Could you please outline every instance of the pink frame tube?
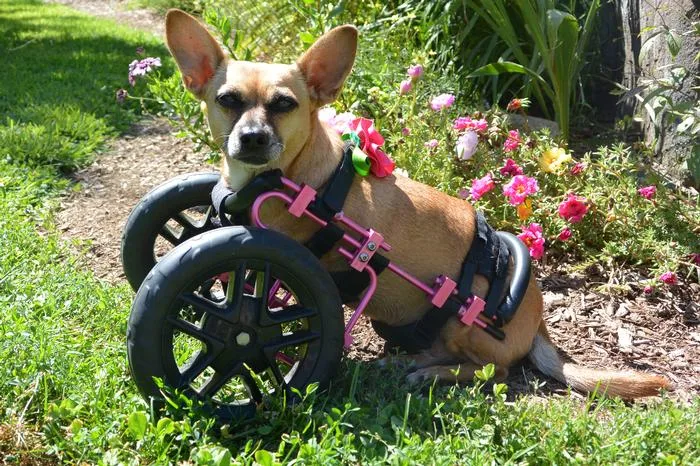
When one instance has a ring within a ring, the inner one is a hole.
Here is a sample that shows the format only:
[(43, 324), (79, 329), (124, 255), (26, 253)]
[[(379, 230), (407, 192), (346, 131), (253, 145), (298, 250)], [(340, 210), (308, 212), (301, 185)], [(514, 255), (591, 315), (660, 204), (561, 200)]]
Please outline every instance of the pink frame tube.
[[(346, 350), (353, 344), (352, 330), (369, 303), (377, 289), (377, 274), (371, 267), (366, 267), (362, 270), (367, 272), (370, 279), (370, 284), (360, 300), (360, 302), (346, 324), (344, 334), (344, 346)], [(294, 202), (295, 198), (281, 191), (271, 191), (262, 194), (255, 199), (251, 208), (251, 216), (254, 225), (260, 228), (268, 229), (260, 218), (260, 209), (263, 203), (272, 198), (280, 198), (288, 207)], [(340, 212), (335, 216), (335, 220), (346, 226), (354, 232), (362, 236), (364, 240), (360, 241), (346, 233), (342, 236), (343, 241), (357, 250), (363, 247), (364, 241), (370, 237), (370, 231), (357, 223)], [(436, 289), (423, 282), (391, 261), (387, 267), (392, 272), (425, 293), (430, 300), (436, 295)], [(302, 187), (282, 176), (281, 180), (284, 186), (297, 194), (302, 191)], [(305, 208), (301, 215), (309, 217), (324, 228), (328, 223)], [(356, 255), (344, 247), (338, 247), (338, 252), (351, 263)], [(483, 328), (488, 325), (476, 317), (473, 323)], [(391, 251), (391, 246), (385, 242), (378, 246), (385, 251)], [(460, 312), (468, 308), (465, 304)]]

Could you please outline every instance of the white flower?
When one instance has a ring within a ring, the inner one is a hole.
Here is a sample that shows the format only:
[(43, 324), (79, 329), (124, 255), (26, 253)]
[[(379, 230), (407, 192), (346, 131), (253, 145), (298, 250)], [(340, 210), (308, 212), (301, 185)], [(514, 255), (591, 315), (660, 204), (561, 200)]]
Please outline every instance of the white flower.
[(479, 138), (476, 132), (470, 130), (465, 132), (462, 136), (460, 136), (457, 142), (456, 147), (457, 156), (463, 160), (467, 160), (473, 156), (476, 151), (477, 146), (479, 141)]

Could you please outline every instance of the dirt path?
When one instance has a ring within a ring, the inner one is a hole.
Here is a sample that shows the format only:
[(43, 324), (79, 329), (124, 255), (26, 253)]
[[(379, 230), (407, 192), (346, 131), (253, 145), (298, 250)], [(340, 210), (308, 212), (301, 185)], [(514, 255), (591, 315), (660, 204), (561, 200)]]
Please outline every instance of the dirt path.
[[(604, 280), (593, 271), (584, 276), (573, 276), (560, 273), (552, 266), (539, 271), (540, 282), (544, 291), (547, 321), (553, 338), (562, 349), (579, 362), (593, 366), (648, 370), (667, 376), (677, 387), (676, 397), (687, 400), (700, 393), (700, 301), (700, 286), (696, 283), (678, 285), (672, 290), (662, 290), (652, 298), (640, 297), (637, 292), (613, 295), (596, 291), (601, 284), (615, 285), (615, 274)], [(123, 281), (119, 256), (121, 230), (131, 209), (145, 193), (158, 184), (181, 173), (212, 170), (186, 141), (173, 137), (169, 126), (164, 121), (148, 121), (134, 126), (130, 132), (113, 141), (108, 151), (101, 155), (95, 164), (76, 174), (81, 188), (64, 199), (58, 218), (59, 226), (65, 236), (80, 242), (88, 241), (83, 257), (87, 268), (93, 270), (98, 277), (113, 282)], [(85, 12), (114, 19), (129, 26), (162, 34), (162, 17), (144, 10), (124, 10), (125, 1), (75, 0), (57, 0)], [(534, 390), (532, 381), (544, 378), (526, 364), (512, 369), (509, 381), (512, 393), (567, 394), (563, 386), (549, 380), (544, 387)], [(365, 360), (378, 358), (383, 345), (364, 321), (356, 333), (357, 343), (349, 356)], [(631, 274), (635, 271), (624, 270), (618, 273)]]

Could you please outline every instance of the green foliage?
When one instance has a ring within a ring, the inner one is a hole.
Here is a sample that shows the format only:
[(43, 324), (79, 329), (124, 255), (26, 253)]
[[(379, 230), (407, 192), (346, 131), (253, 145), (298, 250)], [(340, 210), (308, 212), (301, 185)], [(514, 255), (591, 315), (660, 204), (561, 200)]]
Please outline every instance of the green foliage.
[[(565, 140), (569, 137), (570, 110), (575, 89), (584, 61), (585, 49), (594, 24), (594, 20), (599, 4), (598, 0), (591, 1), (582, 24), (570, 13), (557, 8), (557, 0), (536, 1), (530, 0), (519, 0), (515, 2), (517, 9), (505, 0), (464, 0), (465, 4), (483, 19), (508, 47), (507, 54), (514, 57), (515, 63), (510, 62), (502, 55), (497, 64), (489, 64), (472, 72), (472, 76), (491, 75), (505, 73), (521, 73), (529, 76), (526, 87), (526, 97), (528, 88), (532, 88), (532, 93), (544, 110), (551, 104), (553, 108), (555, 117)], [(514, 22), (523, 24), (528, 38), (535, 45), (530, 53), (524, 48), (522, 39)], [(546, 74), (547, 80), (539, 77), (543, 70)]]

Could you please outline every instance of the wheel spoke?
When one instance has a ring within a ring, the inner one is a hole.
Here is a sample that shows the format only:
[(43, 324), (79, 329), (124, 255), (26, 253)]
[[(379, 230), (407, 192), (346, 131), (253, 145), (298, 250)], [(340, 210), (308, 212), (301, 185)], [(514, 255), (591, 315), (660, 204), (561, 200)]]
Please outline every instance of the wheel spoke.
[(198, 225), (196, 225), (192, 218), (188, 215), (183, 212), (179, 212), (170, 218), (175, 221), (185, 229), (198, 229)]
[(182, 242), (181, 237), (177, 235), (173, 229), (169, 225), (165, 224), (160, 230), (159, 235), (174, 246), (178, 245)]
[(242, 373), (243, 363), (240, 362), (235, 365), (233, 369), (229, 370), (225, 375), (217, 371), (205, 384), (199, 391), (199, 395), (205, 397), (212, 397), (232, 378), (237, 375), (241, 375)]
[(196, 378), (204, 372), (204, 371), (214, 359), (216, 356), (207, 351), (200, 351), (192, 357), (181, 371), (181, 376), (179, 386), (181, 388), (185, 387), (192, 383)]
[(317, 315), (317, 310), (297, 305), (293, 305), (271, 313), (267, 308), (261, 315), (260, 320), (260, 325), (266, 327), (291, 322), (305, 318), (313, 317)]
[(257, 383), (255, 379), (250, 372), (251, 371), (247, 369), (242, 371), (241, 377), (249, 392), (252, 399), (257, 403), (262, 403), (263, 396)]
[(274, 361), (275, 359), (275, 354), (282, 348), (290, 346), (298, 346), (315, 340), (320, 337), (319, 333), (308, 330), (300, 330), (283, 335), (272, 340), (264, 346), (266, 355), (268, 359)]
[(184, 292), (179, 295), (179, 298), (196, 309), (218, 317), (229, 322), (233, 322), (233, 316), (231, 313), (227, 313), (225, 308), (223, 308), (216, 303), (191, 292)]
[(191, 323), (174, 316), (168, 316), (167, 322), (182, 332), (203, 342), (209, 345), (213, 345), (218, 347), (224, 344), (220, 341), (213, 336), (207, 333), (195, 325)]

